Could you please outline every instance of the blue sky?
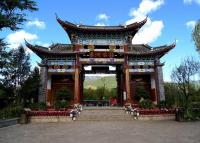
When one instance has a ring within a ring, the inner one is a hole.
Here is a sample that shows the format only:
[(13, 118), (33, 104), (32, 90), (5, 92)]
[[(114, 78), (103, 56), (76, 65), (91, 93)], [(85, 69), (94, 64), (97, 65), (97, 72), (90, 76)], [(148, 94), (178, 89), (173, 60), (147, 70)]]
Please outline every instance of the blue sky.
[[(164, 69), (164, 81), (170, 81), (170, 73), (174, 66), (179, 64), (181, 60), (188, 56), (193, 56), (199, 58), (199, 56), (195, 49), (194, 43), (191, 36), (192, 30), (196, 21), (200, 19), (199, 15), (200, 5), (200, 0), (128, 0), (83, 0), (61, 0), (57, 1), (49, 0), (35, 0), (38, 3), (39, 11), (31, 13), (27, 13), (28, 22), (24, 23), (21, 30), (13, 32), (9, 30), (5, 29), (0, 33), (0, 37), (5, 37), (10, 44), (10, 48), (16, 48), (21, 43), (23, 43), (23, 38), (27, 39), (31, 43), (46, 46), (50, 45), (53, 43), (68, 43), (70, 42), (65, 32), (57, 22), (55, 16), (55, 12), (59, 18), (78, 24), (97, 25), (111, 25), (128, 24), (132, 22), (139, 21), (148, 16), (148, 22), (140, 31), (138, 36), (137, 34), (133, 43), (147, 43), (151, 46), (158, 46), (173, 43), (174, 41), (178, 42), (176, 48), (171, 51), (160, 60), (165, 63)], [(37, 65), (40, 60), (34, 53), (30, 52), (33, 66)]]

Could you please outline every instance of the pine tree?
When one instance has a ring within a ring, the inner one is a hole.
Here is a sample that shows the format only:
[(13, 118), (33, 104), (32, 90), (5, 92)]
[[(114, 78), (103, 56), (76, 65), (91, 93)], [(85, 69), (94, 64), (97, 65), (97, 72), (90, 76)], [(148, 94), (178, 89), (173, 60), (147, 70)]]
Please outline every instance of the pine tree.
[(32, 0), (1, 0), (0, 3), (0, 31), (4, 28), (10, 28), (11, 30), (15, 30), (19, 29), (19, 24), (20, 26), (23, 22), (27, 21), (26, 16), (27, 15), (22, 12), (25, 11), (34, 11), (38, 10), (36, 2), (35, 2)]
[(38, 97), (40, 82), (40, 77), (39, 70), (36, 66), (33, 71), (32, 71), (30, 75), (27, 79), (22, 85), (20, 93), (21, 94), (23, 99), (25, 100), (23, 101), (30, 102), (38, 102)]
[(197, 48), (197, 51), (200, 52), (200, 19), (196, 24), (192, 34), (193, 39)]
[(28, 77), (30, 73), (30, 55), (26, 53), (23, 47), (24, 46), (19, 46), (18, 49), (14, 50), (11, 51), (11, 57), (8, 62), (7, 65), (4, 65), (4, 69), (2, 73), (3, 78), (2, 81), (6, 87), (11, 87), (14, 89), (14, 93), (18, 100), (18, 102), (21, 98), (19, 94), (19, 89), (20, 89), (22, 85)]

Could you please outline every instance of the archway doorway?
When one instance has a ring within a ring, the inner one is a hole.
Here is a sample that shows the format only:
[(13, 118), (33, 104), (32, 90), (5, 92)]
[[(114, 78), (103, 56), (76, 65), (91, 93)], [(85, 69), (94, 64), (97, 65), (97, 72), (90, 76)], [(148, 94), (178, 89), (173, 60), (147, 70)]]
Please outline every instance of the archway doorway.
[(116, 65), (84, 65), (83, 68), (83, 76), (81, 98), (82, 104), (86, 106), (121, 106), (122, 104), (122, 93), (120, 87), (121, 89), (121, 83), (118, 82), (120, 82), (119, 77), (117, 70), (118, 66)]

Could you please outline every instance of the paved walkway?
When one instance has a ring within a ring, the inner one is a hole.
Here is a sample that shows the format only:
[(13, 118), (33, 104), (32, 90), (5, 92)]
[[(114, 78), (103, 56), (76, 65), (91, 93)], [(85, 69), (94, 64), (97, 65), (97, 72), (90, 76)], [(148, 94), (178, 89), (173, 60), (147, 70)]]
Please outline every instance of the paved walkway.
[(4, 128), (0, 128), (0, 143), (200, 143), (200, 122), (193, 122), (181, 123), (173, 121), (127, 121), (105, 122), (95, 122), (79, 121), (68, 123), (51, 123), (20, 125), (13, 126)]

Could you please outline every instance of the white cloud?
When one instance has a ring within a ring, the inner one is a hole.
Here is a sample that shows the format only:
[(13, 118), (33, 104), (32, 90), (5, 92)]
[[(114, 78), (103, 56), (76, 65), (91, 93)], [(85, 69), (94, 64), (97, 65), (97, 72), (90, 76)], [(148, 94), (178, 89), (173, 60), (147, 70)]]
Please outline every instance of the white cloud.
[(200, 0), (184, 0), (184, 3), (187, 4), (191, 4), (192, 2), (196, 3), (200, 5)]
[(139, 20), (143, 20), (147, 15), (148, 14), (152, 12), (157, 10), (158, 9), (164, 4), (164, 0), (142, 0), (142, 2), (140, 4), (138, 9), (131, 9), (131, 10), (129, 15), (134, 17), (135, 22)]
[(150, 43), (156, 40), (161, 34), (162, 28), (163, 30), (164, 25), (162, 21), (150, 21), (149, 19), (149, 23), (148, 21), (145, 26), (136, 34), (132, 41), (133, 44), (141, 44), (141, 43), (145, 44)]
[(191, 3), (193, 1), (191, 0), (184, 0), (184, 3)]
[(36, 27), (40, 29), (45, 29), (46, 26), (45, 23), (46, 22), (40, 21), (36, 19), (36, 20), (31, 21), (27, 22), (26, 26), (29, 27), (35, 26)]
[(106, 26), (106, 24), (102, 22), (98, 22), (98, 23), (94, 25), (96, 26)]
[(104, 13), (100, 14), (97, 16), (98, 21), (99, 20), (108, 20), (109, 18), (109, 16)]
[(193, 20), (191, 21), (186, 22), (186, 24), (187, 28), (194, 29), (196, 23), (197, 22)]
[[(163, 27), (164, 29), (164, 25), (163, 21), (160, 20), (156, 21), (152, 21), (149, 17), (147, 22), (135, 36), (133, 39), (133, 44), (137, 44), (146, 43), (144, 44), (150, 43), (156, 40), (161, 34)], [(145, 19), (148, 14), (152, 12), (157, 10), (158, 9), (164, 4), (164, 0), (142, 0), (138, 8), (136, 9), (131, 9), (130, 13), (129, 15), (134, 17), (124, 23), (127, 25), (136, 22), (138, 22)]]
[[(24, 39), (26, 39), (28, 41), (32, 41), (38, 39), (38, 36), (36, 34), (32, 34), (27, 32), (23, 30), (19, 30), (21, 31), (17, 31), (8, 35), (6, 38), (6, 42), (7, 41), (9, 45), (8, 46), (13, 49), (17, 48), (22, 44), (24, 43)], [(28, 51), (29, 53), (29, 50)]]

